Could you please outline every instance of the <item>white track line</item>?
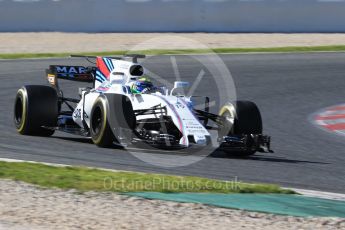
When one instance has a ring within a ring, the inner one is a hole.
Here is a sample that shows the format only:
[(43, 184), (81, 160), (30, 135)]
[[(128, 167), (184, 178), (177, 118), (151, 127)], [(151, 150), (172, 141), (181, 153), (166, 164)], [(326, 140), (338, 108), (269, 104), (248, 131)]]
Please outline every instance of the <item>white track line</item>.
[(302, 189), (290, 188), (286, 188), (284, 189), (289, 189), (294, 191), (304, 196), (311, 197), (326, 199), (332, 200), (345, 201), (345, 194), (336, 193), (326, 192), (311, 190)]
[[(60, 164), (44, 162), (31, 161), (21, 160), (5, 158), (0, 158), (0, 161), (4, 162), (17, 163), (26, 163), (41, 164), (50, 166), (61, 167), (81, 167), (93, 169), (97, 169), (106, 171), (119, 172), (130, 172), (132, 171), (119, 170), (103, 168), (94, 167), (90, 167), (79, 165), (74, 165)], [(138, 173), (140, 173), (139, 171)]]

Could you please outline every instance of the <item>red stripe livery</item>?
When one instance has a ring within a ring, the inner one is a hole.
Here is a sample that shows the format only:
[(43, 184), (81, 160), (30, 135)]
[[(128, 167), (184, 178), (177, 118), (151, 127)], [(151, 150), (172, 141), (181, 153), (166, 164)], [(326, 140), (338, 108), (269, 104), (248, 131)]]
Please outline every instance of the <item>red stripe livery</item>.
[(97, 57), (96, 61), (97, 67), (108, 80), (110, 77), (110, 72), (102, 57)]

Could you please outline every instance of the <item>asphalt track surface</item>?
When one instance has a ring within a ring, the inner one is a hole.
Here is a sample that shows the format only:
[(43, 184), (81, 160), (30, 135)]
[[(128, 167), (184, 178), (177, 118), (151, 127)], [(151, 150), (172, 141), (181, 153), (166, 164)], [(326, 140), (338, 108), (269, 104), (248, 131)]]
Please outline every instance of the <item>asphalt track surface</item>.
[[(345, 102), (345, 53), (311, 53), (309, 54), (263, 54), (221, 55), (221, 57), (231, 71), (236, 86), (238, 98), (255, 101), (261, 110), (265, 133), (272, 135), (272, 146), (275, 154), (264, 154), (260, 153), (248, 159), (236, 159), (219, 152), (213, 154), (196, 163), (184, 167), (170, 168), (157, 167), (139, 160), (124, 150), (115, 149), (101, 149), (95, 146), (87, 139), (58, 132), (52, 137), (48, 138), (24, 136), (18, 135), (14, 129), (12, 115), (14, 99), (17, 89), (26, 84), (46, 84), (44, 70), (50, 64), (70, 64), (69, 60), (64, 59), (42, 60), (14, 60), (0, 61), (0, 158), (7, 158), (77, 165), (82, 165), (134, 171), (168, 173), (180, 175), (191, 175), (228, 180), (232, 180), (236, 177), (242, 181), (265, 182), (300, 188), (345, 193), (345, 137), (326, 132), (313, 125), (310, 121), (310, 115), (322, 108)], [(167, 79), (173, 81), (173, 76), (169, 56), (150, 58), (147, 62), (148, 66), (155, 67), (165, 74)], [(178, 57), (177, 61), (186, 67), (183, 75), (185, 80), (193, 81), (197, 73), (193, 70), (199, 68), (190, 58)], [(217, 93), (209, 87), (207, 83), (198, 88), (199, 93)], [(157, 151), (153, 154), (163, 157), (176, 154), (172, 152)], [(73, 83), (69, 82), (66, 90), (72, 92)], [(140, 149), (139, 154), (146, 151)], [(177, 160), (180, 153), (176, 153)]]

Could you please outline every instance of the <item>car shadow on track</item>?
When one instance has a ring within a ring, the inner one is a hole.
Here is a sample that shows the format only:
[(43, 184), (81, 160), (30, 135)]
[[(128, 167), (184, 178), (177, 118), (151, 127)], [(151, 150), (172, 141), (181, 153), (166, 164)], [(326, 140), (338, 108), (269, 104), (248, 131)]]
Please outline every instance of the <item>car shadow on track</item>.
[[(85, 137), (71, 137), (57, 136), (53, 136), (49, 138), (53, 138), (61, 140), (73, 142), (78, 143), (90, 144), (94, 145), (94, 144), (91, 138)], [(109, 147), (106, 148), (108, 149), (122, 149), (124, 148), (120, 146), (116, 146), (115, 143), (113, 146)]]
[[(312, 161), (302, 160), (296, 160), (273, 156), (260, 155), (256, 154), (257, 155), (246, 157), (240, 157), (227, 154), (221, 151), (216, 150), (207, 156), (205, 157), (214, 158), (232, 159), (239, 160), (264, 161), (267, 162), (285, 163), (300, 164), (329, 164), (331, 163), (323, 162)], [(78, 137), (70, 137), (54, 136), (50, 138), (62, 139), (60, 140), (89, 144), (93, 144), (92, 140), (90, 138)], [(179, 152), (174, 152), (175, 154), (180, 155), (194, 155), (184, 151)], [(114, 145), (113, 147), (110, 147), (110, 149), (123, 149), (118, 146)], [(167, 153), (163, 151), (160, 153), (156, 150), (154, 154), (165, 154)], [(195, 154), (199, 156), (203, 154)], [(141, 149), (144, 150), (145, 152), (145, 149)], [(149, 149), (146, 150), (150, 151)]]
[(90, 138), (82, 137), (69, 137), (55, 136), (53, 136), (49, 138), (52, 138), (68, 141), (82, 143), (93, 144), (92, 140)]
[(270, 162), (285, 163), (304, 164), (329, 164), (331, 163), (314, 161), (300, 160), (286, 159), (286, 158), (271, 156), (259, 155), (257, 154), (252, 156), (244, 157), (233, 156), (229, 154), (223, 153), (225, 152), (216, 151), (209, 155), (211, 156), (208, 157), (217, 158), (225, 158), (229, 159), (246, 160), (263, 161)]

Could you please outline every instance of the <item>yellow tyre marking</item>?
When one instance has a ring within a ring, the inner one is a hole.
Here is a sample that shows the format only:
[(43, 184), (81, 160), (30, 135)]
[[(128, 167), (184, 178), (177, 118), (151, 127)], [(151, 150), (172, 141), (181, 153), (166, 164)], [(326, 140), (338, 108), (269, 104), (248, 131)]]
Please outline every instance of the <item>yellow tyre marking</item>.
[(22, 88), (20, 89), (19, 89), (17, 94), (21, 94), (22, 98), (22, 109), (21, 124), (19, 128), (16, 130), (21, 134), (25, 133), (24, 132), (24, 128), (27, 122), (26, 118), (27, 116), (26, 112), (27, 108), (26, 109), (27, 105), (27, 100), (26, 91)]
[(221, 117), (224, 113), (229, 112), (232, 116), (233, 114), (233, 107), (229, 105), (224, 105), (221, 109), (219, 113), (219, 114)]
[(101, 141), (104, 135), (104, 132), (106, 128), (107, 119), (106, 112), (106, 106), (104, 104), (104, 100), (103, 100), (99, 98), (100, 99), (97, 99), (95, 104), (98, 103), (99, 100), (103, 106), (103, 114), (104, 112), (103, 117), (104, 117), (103, 122), (104, 120), (103, 124), (102, 128), (101, 128), (99, 137), (95, 140), (92, 141), (96, 144), (99, 144)]

